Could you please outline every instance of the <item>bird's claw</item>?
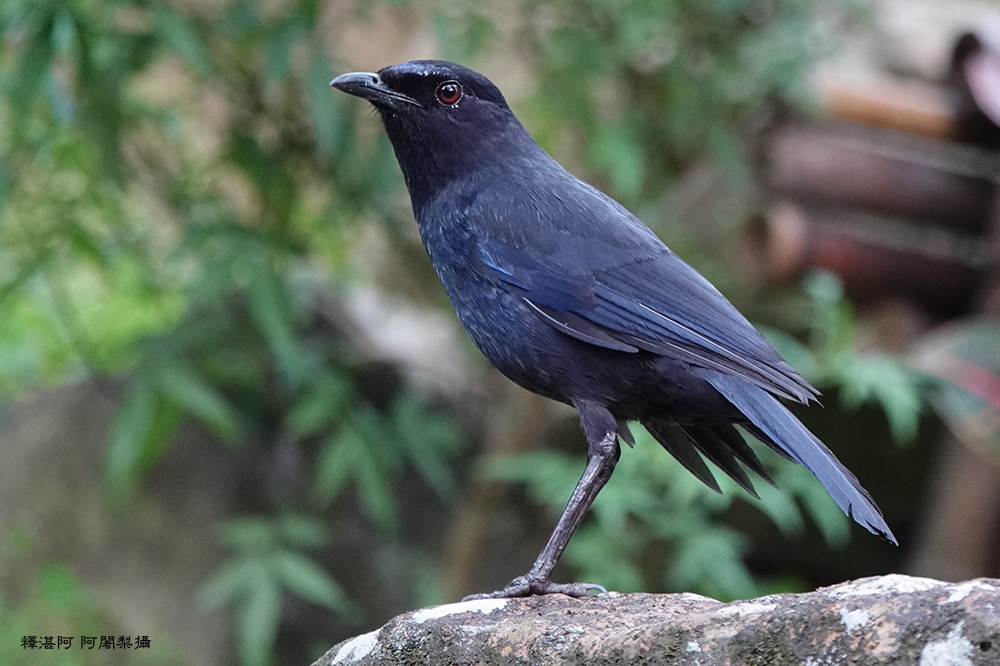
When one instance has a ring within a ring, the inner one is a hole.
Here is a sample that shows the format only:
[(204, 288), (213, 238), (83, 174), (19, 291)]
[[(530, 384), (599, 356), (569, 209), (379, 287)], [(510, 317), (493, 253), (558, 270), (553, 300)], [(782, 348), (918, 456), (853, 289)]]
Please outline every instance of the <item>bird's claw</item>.
[(463, 601), (486, 599), (517, 598), (535, 595), (561, 594), (576, 598), (581, 598), (591, 596), (608, 596), (608, 590), (599, 584), (591, 583), (555, 583), (546, 578), (537, 578), (529, 575), (516, 577), (502, 589), (489, 593), (466, 596)]

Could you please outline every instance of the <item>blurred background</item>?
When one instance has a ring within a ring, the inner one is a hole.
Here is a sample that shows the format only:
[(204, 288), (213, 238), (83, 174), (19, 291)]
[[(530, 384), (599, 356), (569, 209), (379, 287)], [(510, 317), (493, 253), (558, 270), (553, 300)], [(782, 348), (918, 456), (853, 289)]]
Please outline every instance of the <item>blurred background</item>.
[[(730, 600), (895, 572), (955, 580), (1000, 575), (1000, 306), (998, 176), (1000, 172), (1000, 6), (997, 2), (814, 0), (333, 0), (3, 0), (0, 9), (0, 658), (3, 664), (307, 664), (343, 638), (374, 629), (399, 612), (498, 588), (530, 566), (585, 463), (584, 441), (574, 411), (523, 392), (490, 368), (461, 331), (421, 247), (400, 175), (378, 119), (364, 102), (328, 89), (332, 76), (427, 56), (460, 61), (490, 76), (537, 140), (569, 169), (620, 200), (723, 291), (824, 394), (822, 407), (795, 410), (874, 494), (902, 545), (894, 549), (849, 523), (806, 470), (767, 457), (781, 491), (759, 482), (760, 502), (728, 483), (722, 496), (703, 487), (646, 436), (638, 436), (555, 572), (556, 580), (591, 580), (623, 592), (690, 591)], [(25, 650), (23, 636), (148, 636), (149, 650)]]

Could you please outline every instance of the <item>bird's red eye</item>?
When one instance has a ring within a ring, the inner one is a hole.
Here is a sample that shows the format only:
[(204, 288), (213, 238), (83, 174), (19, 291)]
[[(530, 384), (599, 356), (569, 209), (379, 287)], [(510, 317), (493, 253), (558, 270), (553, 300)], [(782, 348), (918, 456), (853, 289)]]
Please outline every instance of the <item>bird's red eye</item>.
[(457, 81), (449, 80), (438, 85), (436, 89), (436, 97), (440, 103), (447, 106), (451, 106), (457, 103), (462, 98), (462, 87)]

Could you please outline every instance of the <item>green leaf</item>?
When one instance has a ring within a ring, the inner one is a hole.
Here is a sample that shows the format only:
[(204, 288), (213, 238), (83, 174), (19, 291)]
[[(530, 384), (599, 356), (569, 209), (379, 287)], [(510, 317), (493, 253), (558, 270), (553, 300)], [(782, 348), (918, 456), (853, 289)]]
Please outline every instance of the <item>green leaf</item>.
[(741, 558), (746, 547), (742, 537), (731, 531), (718, 528), (709, 528), (692, 534), (679, 542), (669, 577), (671, 584), (676, 589), (688, 589), (693, 585), (698, 584), (714, 597), (723, 599), (748, 598), (755, 596), (757, 588)]
[(0, 307), (4, 301), (25, 290), (29, 281), (37, 275), (44, 272), (49, 262), (53, 258), (54, 252), (50, 249), (46, 248), (41, 250), (20, 267), (15, 275), (5, 283), (0, 284)]
[(221, 538), (224, 544), (229, 548), (239, 552), (250, 553), (262, 553), (271, 551), (279, 547), (273, 524), (269, 520), (255, 517), (245, 517), (228, 521), (221, 530)]
[(482, 473), (486, 478), (525, 483), (534, 499), (556, 511), (562, 510), (566, 500), (582, 473), (584, 464), (581, 458), (553, 452), (540, 451), (484, 461)]
[(288, 171), (275, 169), (274, 164), (278, 156), (277, 148), (267, 143), (244, 127), (235, 127), (230, 138), (228, 158), (251, 180), (254, 193), (263, 205), (262, 211), (252, 215), (268, 226), (266, 232), (257, 232), (269, 247), (276, 247), (276, 241), (282, 240), (288, 242), (292, 240), (286, 233), (285, 225), (289, 220), (294, 206), (296, 184), (289, 164)]
[(334, 423), (339, 418), (353, 396), (353, 387), (347, 378), (332, 372), (323, 374), (321, 379), (308, 387), (303, 396), (296, 400), (288, 417), (289, 424), (297, 434), (304, 437), (317, 434)]
[(813, 346), (817, 351), (817, 362), (827, 368), (835, 369), (846, 353), (850, 352), (853, 346), (855, 328), (853, 310), (849, 302), (845, 298), (840, 280), (834, 273), (822, 270), (809, 272), (804, 283), (804, 288), (811, 300), (814, 312), (811, 333)]
[(300, 554), (284, 550), (275, 557), (273, 564), (280, 580), (288, 590), (309, 601), (327, 607), (345, 617), (352, 609), (347, 596), (339, 584), (313, 562)]
[(157, 404), (157, 398), (152, 386), (147, 379), (139, 377), (130, 387), (121, 405), (115, 414), (107, 448), (105, 471), (105, 479), (113, 495), (121, 495), (131, 484), (138, 469), (151, 429)]
[(219, 391), (191, 368), (179, 363), (158, 365), (155, 369), (153, 379), (157, 389), (181, 408), (203, 422), (225, 441), (233, 442), (238, 429), (238, 420), (235, 412)]
[(324, 441), (316, 463), (314, 490), (317, 500), (324, 506), (328, 506), (338, 495), (343, 485), (354, 473), (360, 452), (367, 445), (354, 429), (348, 426), (333, 434)]
[(281, 604), (281, 590), (278, 583), (260, 563), (258, 572), (253, 576), (253, 585), (236, 610), (236, 640), (242, 666), (267, 666), (274, 662), (273, 647), (279, 627)]
[(334, 94), (329, 85), (333, 68), (329, 58), (321, 49), (316, 49), (312, 52), (307, 73), (306, 84), (309, 106), (312, 116), (312, 126), (316, 136), (316, 144), (322, 155), (329, 157), (337, 154), (338, 143), (341, 139), (341, 133), (344, 114), (341, 110), (344, 101), (342, 97)]
[(324, 523), (312, 518), (288, 514), (281, 516), (277, 523), (277, 529), (283, 542), (298, 548), (313, 548), (326, 545), (329, 541), (329, 533)]
[(30, 108), (32, 100), (37, 93), (43, 78), (47, 75), (53, 55), (53, 47), (52, 32), (54, 24), (54, 16), (50, 13), (39, 17), (38, 23), (26, 41), (27, 46), (17, 59), (10, 94), (11, 102), (19, 108)]
[(248, 589), (254, 585), (259, 571), (259, 562), (253, 558), (242, 557), (231, 560), (211, 575), (199, 586), (196, 596), (196, 602), (201, 609), (208, 610), (214, 610), (230, 604), (245, 596)]
[(393, 439), (387, 431), (381, 418), (374, 410), (358, 404), (349, 421), (343, 424), (341, 430), (327, 438), (317, 460), (315, 482), (315, 493), (318, 500), (325, 505), (333, 501), (347, 480), (353, 479), (362, 504), (371, 518), (383, 529), (394, 529), (397, 516), (396, 508), (390, 488), (390, 480), (402, 460), (400, 456), (388, 455), (389, 447), (393, 445)]
[(459, 434), (456, 426), (452, 421), (427, 411), (413, 395), (404, 392), (394, 401), (390, 416), (399, 438), (405, 442), (404, 451), (408, 459), (441, 499), (452, 497), (457, 490), (457, 485), (448, 462), (450, 454), (456, 450), (459, 440)]
[(281, 373), (291, 389), (301, 386), (307, 375), (307, 362), (296, 336), (292, 313), (286, 289), (274, 272), (270, 270), (258, 270), (248, 288), (248, 299), (251, 312), (259, 330), (263, 335)]
[(796, 497), (803, 506), (806, 513), (819, 529), (827, 543), (834, 547), (843, 547), (851, 541), (851, 522), (822, 485), (808, 470), (798, 465), (782, 464), (778, 469), (775, 478), (781, 488), (787, 495)]
[(804, 525), (802, 515), (791, 494), (785, 490), (776, 488), (765, 482), (756, 485), (761, 501), (752, 503), (765, 513), (784, 535), (789, 536), (801, 534)]
[(193, 72), (200, 77), (205, 77), (208, 73), (212, 57), (204, 47), (193, 23), (166, 4), (157, 3), (154, 10), (154, 29), (161, 42), (169, 48), (181, 58)]
[(870, 354), (863, 356), (854, 356), (844, 361), (838, 368), (839, 381), (842, 387), (841, 398), (848, 407), (855, 408), (867, 402), (874, 402), (884, 410), (894, 437), (899, 441), (911, 441), (915, 436), (918, 428), (922, 402), (920, 387), (917, 375), (909, 370), (893, 357), (885, 354)]
[(382, 530), (389, 531), (395, 530), (397, 526), (397, 510), (390, 487), (389, 479), (384, 468), (378, 464), (376, 456), (372, 455), (370, 443), (357, 459), (361, 463), (356, 470), (357, 488), (362, 503), (369, 515)]
[[(598, 582), (608, 588), (623, 593), (644, 591), (647, 587), (638, 566), (641, 559), (640, 550), (645, 540), (627, 528), (620, 531), (609, 531), (605, 524), (598, 527), (591, 524), (584, 524), (573, 536), (564, 556), (565, 560), (579, 570), (575, 575), (578, 579)], [(608, 567), (607, 562), (614, 562), (616, 566)]]

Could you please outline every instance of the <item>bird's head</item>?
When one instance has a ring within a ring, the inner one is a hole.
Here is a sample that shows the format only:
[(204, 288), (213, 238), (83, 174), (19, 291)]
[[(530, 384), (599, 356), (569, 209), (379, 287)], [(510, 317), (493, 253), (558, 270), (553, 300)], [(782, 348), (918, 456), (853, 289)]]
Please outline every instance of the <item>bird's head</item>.
[(458, 176), (477, 172), (478, 167), (491, 161), (498, 150), (518, 145), (526, 139), (533, 144), (511, 111), (497, 87), (484, 76), (460, 65), (444, 61), (418, 60), (387, 67), (377, 72), (353, 72), (340, 75), (330, 82), (332, 87), (367, 100), (372, 103), (381, 116), (416, 207), (419, 199), (430, 196)]

